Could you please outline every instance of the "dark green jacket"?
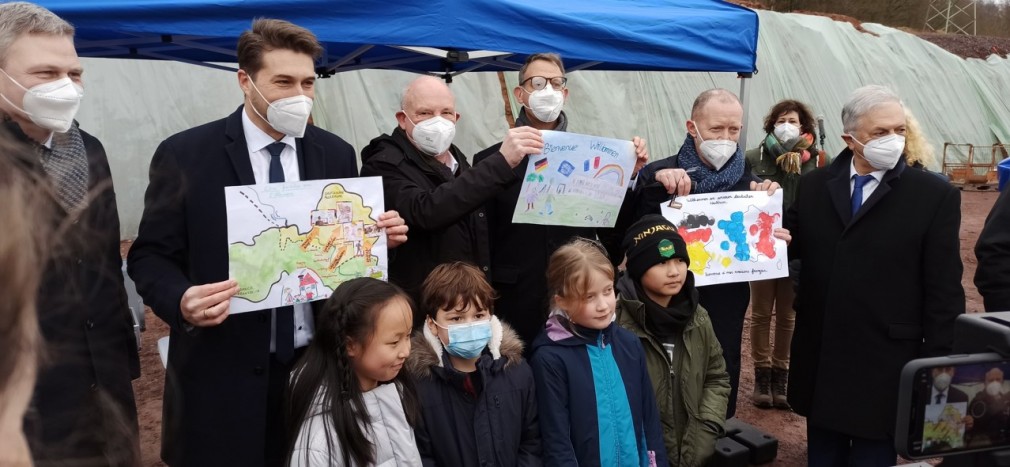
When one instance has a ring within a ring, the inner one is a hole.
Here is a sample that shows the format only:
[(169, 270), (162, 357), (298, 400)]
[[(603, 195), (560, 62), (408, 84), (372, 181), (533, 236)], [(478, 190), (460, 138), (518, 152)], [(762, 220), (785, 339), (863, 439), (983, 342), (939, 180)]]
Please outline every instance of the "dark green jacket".
[[(663, 428), (664, 441), (670, 466), (703, 466), (714, 451), (716, 439), (724, 433), (724, 420), (730, 392), (730, 385), (721, 346), (715, 336), (707, 311), (699, 305), (694, 315), (677, 341), (674, 361), (671, 362), (660, 341), (646, 333), (644, 326), (644, 306), (639, 303), (637, 307), (618, 308), (617, 323), (639, 337), (645, 351), (647, 369), (652, 382)], [(675, 385), (675, 379), (679, 379), (679, 385)]]

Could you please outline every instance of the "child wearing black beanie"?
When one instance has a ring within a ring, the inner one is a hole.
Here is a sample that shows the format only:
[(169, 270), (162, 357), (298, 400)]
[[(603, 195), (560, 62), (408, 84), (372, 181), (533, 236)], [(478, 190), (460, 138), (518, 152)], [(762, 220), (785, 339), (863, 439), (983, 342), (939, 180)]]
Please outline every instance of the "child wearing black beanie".
[(640, 301), (645, 305), (618, 311), (617, 324), (639, 336), (646, 353), (646, 364), (658, 402), (667, 453), (670, 465), (703, 466), (713, 453), (716, 439), (723, 434), (726, 409), (730, 391), (729, 379), (721, 349), (706, 310), (700, 306), (685, 242), (674, 225), (660, 215), (646, 215), (628, 229), (622, 245), (626, 258), (626, 270), (619, 275), (616, 288), (621, 298)]

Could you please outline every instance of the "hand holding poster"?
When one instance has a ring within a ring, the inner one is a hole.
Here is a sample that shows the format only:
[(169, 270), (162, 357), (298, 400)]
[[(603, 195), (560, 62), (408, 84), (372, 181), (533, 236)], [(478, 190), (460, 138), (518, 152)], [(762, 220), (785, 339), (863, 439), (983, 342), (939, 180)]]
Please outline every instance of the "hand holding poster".
[(685, 241), (691, 261), (690, 270), (694, 272), (697, 286), (779, 278), (788, 276), (788, 262), (785, 242), (773, 236), (774, 229), (782, 227), (782, 189), (769, 196), (765, 191), (726, 192), (692, 195), (674, 198), (674, 208), (665, 203), (661, 205), (662, 214), (675, 225)]
[(383, 190), (380, 176), (366, 178), (322, 180), (226, 187), (225, 192), (228, 216), (229, 276), (239, 283), (239, 293), (231, 299), (229, 312), (234, 314), (326, 299), (340, 283), (358, 277), (387, 278), (386, 235), (377, 227), (378, 217), (384, 210)]
[(528, 156), (529, 160), (512, 221), (518, 223), (583, 227), (613, 227), (628, 188), (636, 160), (633, 143), (629, 141), (548, 130), (542, 132), (544, 146), (542, 154)]

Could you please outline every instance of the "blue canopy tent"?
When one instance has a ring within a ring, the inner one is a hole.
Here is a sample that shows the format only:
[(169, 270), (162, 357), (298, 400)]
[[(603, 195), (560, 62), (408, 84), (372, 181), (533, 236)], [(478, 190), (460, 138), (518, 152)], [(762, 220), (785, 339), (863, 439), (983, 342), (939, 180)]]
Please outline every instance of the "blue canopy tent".
[(453, 75), (469, 71), (517, 70), (529, 54), (546, 51), (560, 52), (568, 69), (738, 72), (747, 76), (755, 70), (758, 28), (757, 13), (720, 0), (656, 0), (645, 2), (626, 0), (554, 0), (399, 0), (395, 2), (311, 0), (134, 0), (42, 0), (37, 2), (76, 25), (78, 54), (87, 57), (175, 60), (227, 69), (235, 60), (235, 41), (255, 17), (282, 18), (314, 31), (327, 50), (317, 69), (322, 77), (340, 71), (374, 68)]

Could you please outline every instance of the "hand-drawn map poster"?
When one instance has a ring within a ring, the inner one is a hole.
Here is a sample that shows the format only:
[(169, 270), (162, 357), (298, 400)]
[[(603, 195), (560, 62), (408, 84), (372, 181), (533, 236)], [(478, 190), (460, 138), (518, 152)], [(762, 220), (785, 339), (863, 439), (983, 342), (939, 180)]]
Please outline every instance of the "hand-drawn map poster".
[(544, 146), (542, 153), (528, 156), (529, 161), (512, 221), (518, 223), (583, 227), (613, 227), (625, 196), (636, 160), (634, 147), (631, 141), (622, 140), (555, 131), (542, 131)]
[(674, 207), (665, 202), (661, 204), (662, 214), (675, 225), (686, 243), (691, 262), (689, 269), (694, 272), (697, 286), (778, 278), (788, 276), (788, 261), (785, 241), (773, 237), (774, 229), (782, 226), (782, 190), (778, 190), (771, 196), (762, 191), (730, 192), (691, 195), (674, 199)]
[(240, 291), (230, 302), (230, 313), (238, 313), (327, 299), (341, 282), (360, 277), (387, 279), (386, 235), (377, 226), (378, 217), (384, 210), (381, 177), (321, 180), (225, 187), (228, 220), (229, 276), (238, 282)]

